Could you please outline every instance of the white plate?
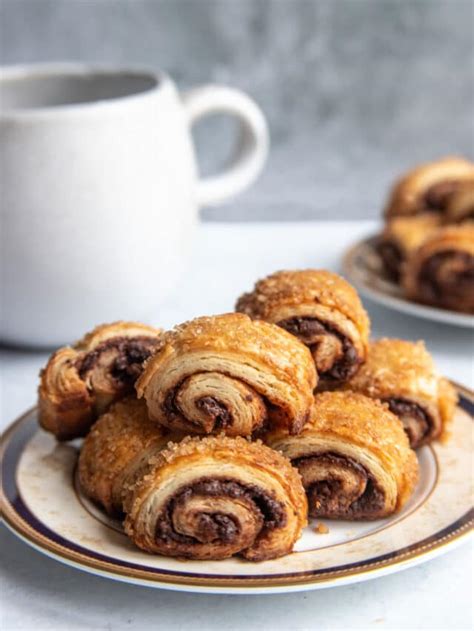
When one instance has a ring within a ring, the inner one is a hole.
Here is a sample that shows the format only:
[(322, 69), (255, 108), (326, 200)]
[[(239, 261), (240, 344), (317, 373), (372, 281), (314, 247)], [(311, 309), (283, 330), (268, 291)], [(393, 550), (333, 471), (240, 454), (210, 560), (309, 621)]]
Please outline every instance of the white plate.
[(392, 309), (423, 318), (462, 327), (474, 327), (474, 318), (470, 315), (415, 303), (405, 298), (399, 286), (386, 278), (383, 269), (383, 265), (375, 246), (378, 236), (371, 236), (351, 247), (345, 254), (343, 260), (343, 270), (346, 277), (361, 293), (374, 301)]
[(329, 534), (317, 534), (314, 529), (316, 520), (306, 528), (293, 553), (283, 558), (254, 564), (237, 558), (221, 561), (185, 561), (147, 554), (134, 547), (122, 531), (120, 523), (109, 519), (83, 496), (75, 483), (77, 445), (59, 444), (48, 434), (38, 429), (36, 409), (29, 411), (6, 430), (3, 440), (1, 501), (5, 522), (13, 532), (40, 551), (62, 562), (92, 573), (127, 582), (177, 590), (211, 593), (268, 593), (315, 589), (362, 581), (410, 567), (442, 553), (463, 540), (472, 528), (473, 514), (471, 507), (472, 420), (473, 404), (472, 394), (462, 388), (460, 403), (454, 420), (451, 440), (446, 445), (436, 444), (418, 451), (421, 473), (416, 491), (402, 512), (388, 519), (369, 522), (348, 522), (324, 520), (329, 529)]

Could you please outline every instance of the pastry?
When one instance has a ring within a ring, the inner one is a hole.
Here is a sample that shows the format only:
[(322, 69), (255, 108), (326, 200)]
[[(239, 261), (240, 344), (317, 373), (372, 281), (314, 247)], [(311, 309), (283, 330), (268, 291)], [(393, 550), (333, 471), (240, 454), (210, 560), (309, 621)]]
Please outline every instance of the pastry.
[(316, 395), (311, 417), (300, 435), (292, 436), (282, 429), (271, 431), (264, 436), (264, 441), (274, 449), (281, 451), (299, 470), (307, 493), (310, 516), (350, 520), (368, 520), (386, 517), (400, 509), (411, 495), (417, 480), (418, 466), (415, 454), (410, 448), (408, 440), (401, 423), (388, 409), (386, 405), (357, 393), (349, 392), (326, 392)]
[(438, 214), (426, 212), (415, 216), (405, 216), (395, 217), (386, 224), (377, 244), (377, 249), (380, 255), (388, 277), (394, 281), (398, 282), (401, 273), (401, 269), (408, 255), (422, 244), (425, 239), (431, 234), (441, 225), (441, 219)]
[(415, 251), (408, 258), (402, 274), (402, 283), (408, 298), (423, 303), (457, 311), (469, 313), (474, 313), (474, 224), (468, 222), (459, 226), (449, 226), (438, 230), (431, 236)]
[(254, 322), (247, 315), (231, 313), (218, 316), (198, 318), (179, 326), (164, 335), (162, 347), (147, 363), (144, 371), (136, 385), (138, 396), (145, 398), (150, 418), (171, 429), (196, 434), (223, 432), (228, 435), (249, 435), (266, 423), (282, 423), (292, 432), (300, 431), (309, 414), (316, 377), (314, 366), (308, 349), (291, 335), (276, 326), (263, 322)]
[(277, 324), (294, 335), (309, 347), (314, 360), (322, 388), (335, 386), (349, 379), (356, 371), (365, 358), (368, 341), (370, 323), (368, 317), (354, 288), (338, 275), (324, 270), (308, 270), (297, 271), (279, 271), (257, 282), (252, 292), (244, 294), (237, 301), (236, 310), (247, 314), (253, 318), (265, 320)]
[(132, 397), (128, 397), (113, 404), (94, 424), (85, 439), (79, 457), (78, 471), (80, 484), (85, 494), (101, 506), (110, 514), (119, 514), (123, 512), (123, 495), (125, 484), (132, 484), (150, 457), (168, 444), (171, 439), (169, 433), (163, 432), (159, 426), (148, 419), (146, 406), (144, 402)]
[(89, 333), (72, 347), (64, 347), (54, 353), (41, 373), (39, 391), (39, 422), (44, 429), (54, 434), (58, 440), (67, 440), (86, 435), (91, 425), (101, 413), (105, 411), (112, 402), (132, 392), (135, 381), (142, 369), (143, 363), (159, 345), (160, 330), (146, 325), (132, 322), (117, 322), (99, 326)]
[(407, 173), (397, 182), (393, 188), (384, 213), (388, 219), (399, 215), (408, 216), (428, 211), (444, 214), (451, 197), (463, 181), (474, 179), (474, 162), (458, 157), (448, 157), (434, 162), (420, 165)]
[(282, 556), (290, 552), (307, 521), (307, 503), (300, 477), (286, 458), (259, 442), (250, 443), (242, 437), (231, 438), (222, 435), (209, 437), (190, 437), (159, 452), (150, 461), (151, 466), (146, 475), (137, 480), (133, 488), (128, 491), (131, 496), (127, 503), (130, 508), (125, 521), (125, 530), (135, 544), (148, 552), (193, 559), (221, 559), (236, 555), (240, 555), (251, 561), (261, 561)]
[(381, 339), (370, 344), (367, 360), (355, 376), (346, 384), (346, 388), (373, 398), (379, 399), (388, 404), (390, 410), (401, 420), (413, 449), (428, 443), (446, 433), (446, 429), (453, 415), (457, 397), (454, 389), (451, 384), (437, 373), (433, 360), (422, 342), (415, 343), (396, 339)]
[(451, 197), (447, 206), (445, 214), (445, 223), (450, 224), (456, 224), (470, 221), (474, 221), (474, 177), (472, 180), (464, 182)]

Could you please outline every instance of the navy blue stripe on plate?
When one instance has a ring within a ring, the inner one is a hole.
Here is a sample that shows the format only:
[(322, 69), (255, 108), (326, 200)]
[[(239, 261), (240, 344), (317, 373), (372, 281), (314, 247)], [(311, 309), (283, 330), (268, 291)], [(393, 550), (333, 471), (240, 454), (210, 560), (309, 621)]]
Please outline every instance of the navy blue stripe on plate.
[[(210, 574), (182, 571), (178, 572), (131, 563), (93, 551), (64, 538), (52, 530), (32, 513), (22, 499), (16, 484), (16, 474), (21, 455), (26, 444), (33, 436), (38, 429), (35, 412), (32, 412), (24, 417), (16, 426), (10, 434), (6, 446), (2, 463), (2, 483), (5, 496), (17, 514), (35, 531), (52, 542), (72, 552), (79, 553), (87, 558), (116, 566), (125, 569), (136, 570), (150, 574), (150, 579), (154, 575), (180, 578), (205, 579), (211, 580), (220, 579), (240, 580), (249, 582), (270, 579), (288, 579), (297, 577), (306, 578), (317, 577), (336, 572), (345, 572), (381, 564), (391, 560), (400, 559), (414, 551), (423, 549), (464, 527), (474, 518), (474, 508), (469, 511), (459, 519), (440, 531), (423, 540), (401, 549), (360, 562), (335, 567), (292, 573), (256, 575), (234, 574), (235, 575)], [(469, 414), (474, 416), (474, 403), (460, 392), (459, 406)], [(194, 560), (189, 563), (199, 563)], [(115, 568), (109, 569), (113, 573)]]

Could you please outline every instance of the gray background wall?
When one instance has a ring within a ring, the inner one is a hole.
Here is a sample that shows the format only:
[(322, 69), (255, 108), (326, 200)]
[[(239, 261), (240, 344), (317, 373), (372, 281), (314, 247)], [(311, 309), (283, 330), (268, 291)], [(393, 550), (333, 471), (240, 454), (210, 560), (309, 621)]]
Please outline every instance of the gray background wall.
[[(265, 174), (249, 192), (225, 208), (203, 210), (204, 218), (228, 220), (378, 217), (387, 187), (396, 175), (414, 163), (450, 153), (474, 156), (473, 2), (465, 0), (6, 0), (0, 2), (1, 63), (11, 63), (68, 59), (139, 64), (164, 68), (184, 87), (209, 81), (229, 83), (247, 91), (258, 101), (269, 118), (273, 147)], [(217, 119), (202, 126), (196, 133), (203, 172), (210, 172), (223, 162), (231, 144), (233, 128), (229, 121)]]

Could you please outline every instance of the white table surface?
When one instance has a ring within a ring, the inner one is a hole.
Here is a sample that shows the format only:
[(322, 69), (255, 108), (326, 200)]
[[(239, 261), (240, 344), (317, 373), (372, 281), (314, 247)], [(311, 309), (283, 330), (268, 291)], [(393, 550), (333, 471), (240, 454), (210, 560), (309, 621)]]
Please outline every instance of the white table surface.
[[(247, 630), (312, 629), (469, 629), (472, 624), (472, 544), (465, 544), (432, 561), (397, 574), (350, 586), (285, 595), (237, 596), (186, 594), (128, 585), (93, 576), (60, 564), (31, 549), (2, 527), (0, 531), (3, 561), (1, 569), (1, 629), (174, 629), (243, 629)], [(188, 272), (175, 295), (156, 317), (156, 324), (166, 327), (195, 316), (230, 311), (238, 295), (251, 287), (256, 279), (278, 269), (315, 267), (339, 270), (342, 252), (354, 241), (376, 229), (375, 222), (354, 222), (235, 224), (202, 224)], [(425, 340), (439, 367), (447, 376), (470, 387), (474, 381), (473, 363), (474, 339), (469, 330), (434, 323), (390, 311), (365, 301), (371, 317), (373, 337), (384, 335)], [(2, 379), (2, 429), (34, 402), (38, 371), (48, 354), (2, 349), (0, 356)]]

